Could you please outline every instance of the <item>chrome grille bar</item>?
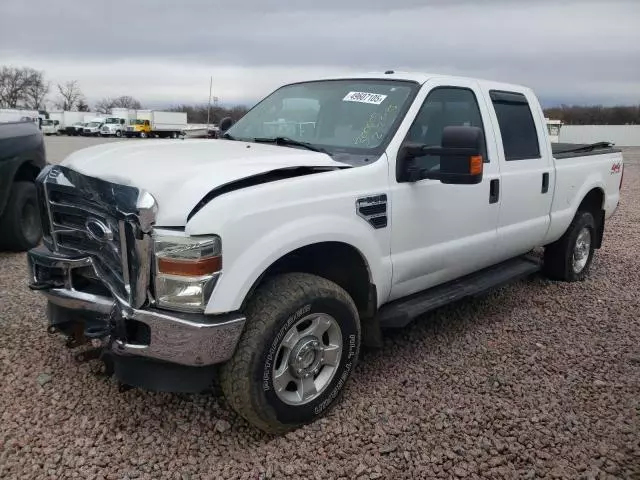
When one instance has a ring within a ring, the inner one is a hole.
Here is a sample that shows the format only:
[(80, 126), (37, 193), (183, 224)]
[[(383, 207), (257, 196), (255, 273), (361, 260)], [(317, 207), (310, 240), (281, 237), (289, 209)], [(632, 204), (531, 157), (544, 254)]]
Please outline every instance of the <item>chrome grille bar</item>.
[(146, 303), (149, 288), (152, 251), (151, 230), (156, 217), (157, 204), (151, 195), (134, 187), (114, 183), (81, 174), (64, 166), (47, 166), (38, 179), (38, 188), (43, 210), (47, 210), (47, 219), (53, 251), (75, 255), (90, 255), (94, 261), (94, 268), (116, 299), (125, 299), (130, 307), (139, 308)]

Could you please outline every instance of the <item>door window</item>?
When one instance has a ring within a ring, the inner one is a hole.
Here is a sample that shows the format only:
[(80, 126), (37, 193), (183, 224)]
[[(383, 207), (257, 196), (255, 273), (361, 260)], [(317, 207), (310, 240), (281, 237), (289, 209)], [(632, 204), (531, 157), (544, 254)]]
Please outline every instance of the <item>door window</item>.
[(528, 101), (523, 94), (511, 92), (491, 91), (490, 95), (497, 117), (503, 144), (504, 152), (506, 161), (530, 159), (540, 159), (540, 151), (537, 132)]
[[(430, 146), (442, 146), (442, 137), (445, 126), (476, 126), (484, 130), (480, 111), (475, 94), (470, 89), (457, 87), (438, 87), (428, 94), (407, 135), (406, 142), (418, 143)], [(440, 156), (427, 155), (416, 158), (416, 166), (431, 171), (438, 171), (440, 166)], [(488, 162), (485, 146), (482, 153), (484, 160)]]

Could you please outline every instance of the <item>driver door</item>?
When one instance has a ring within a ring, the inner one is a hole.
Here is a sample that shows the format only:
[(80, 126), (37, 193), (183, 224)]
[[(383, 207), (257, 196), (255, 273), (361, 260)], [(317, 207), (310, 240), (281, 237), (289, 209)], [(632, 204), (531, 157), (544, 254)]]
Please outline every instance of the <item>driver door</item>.
[[(405, 134), (391, 144), (388, 150), (392, 167), (397, 163), (397, 153), (404, 142), (413, 142), (440, 147), (444, 127), (452, 125), (478, 126), (485, 132), (484, 172), (482, 182), (474, 185), (451, 185), (428, 179), (412, 182), (399, 182), (396, 168), (391, 168), (391, 224), (392, 228), (391, 251), (393, 268), (391, 300), (415, 293), (491, 265), (495, 258), (500, 200), (494, 189), (499, 181), (499, 162), (487, 108), (476, 82), (465, 80), (445, 83), (427, 82), (417, 97), (416, 104), (422, 99), (420, 106)], [(424, 156), (417, 159), (418, 166), (431, 170), (439, 170), (439, 156)]]

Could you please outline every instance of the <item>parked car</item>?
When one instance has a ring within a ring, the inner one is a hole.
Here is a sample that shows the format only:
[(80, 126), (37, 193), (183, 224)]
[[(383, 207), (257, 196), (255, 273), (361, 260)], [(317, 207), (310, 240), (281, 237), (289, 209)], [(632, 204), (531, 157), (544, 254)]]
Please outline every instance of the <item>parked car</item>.
[(184, 112), (168, 112), (148, 110), (138, 110), (136, 120), (132, 121), (132, 124), (127, 127), (125, 134), (128, 137), (133, 137), (146, 138), (150, 137), (169, 138), (177, 138), (183, 133), (187, 126), (187, 114)]
[(46, 163), (43, 135), (36, 123), (29, 121), (20, 122), (0, 123), (0, 250), (24, 251), (34, 247), (41, 241), (41, 223), (34, 181)]
[(109, 136), (122, 137), (125, 132), (127, 127), (127, 123), (126, 119), (117, 117), (110, 116), (105, 118), (100, 130), (99, 134), (102, 136)]
[(102, 128), (105, 122), (105, 118), (94, 118), (85, 123), (84, 127), (82, 130), (82, 136), (99, 136)]
[(60, 127), (60, 123), (59, 120), (46, 119), (42, 121), (41, 129), (44, 135), (57, 135)]
[(58, 132), (59, 134), (74, 135), (81, 134), (76, 127), (81, 126), (83, 129), (84, 118), (87, 114), (87, 112), (63, 111), (50, 113), (50, 118), (59, 120), (60, 126)]
[(66, 128), (66, 133), (71, 136), (76, 136), (81, 135), (84, 128), (87, 123), (83, 122), (76, 122), (70, 126)]
[(44, 112), (42, 112), (35, 110), (30, 110), (19, 108), (0, 108), (0, 123), (30, 121), (34, 123), (40, 128), (41, 123), (45, 118)]
[(121, 108), (112, 108), (109, 116), (106, 117), (100, 132), (100, 136), (110, 136), (121, 137), (126, 133), (127, 127), (131, 122), (135, 120), (137, 111), (135, 109)]
[[(541, 271), (551, 279), (574, 282), (587, 276), (595, 251), (602, 245), (606, 222), (617, 209), (623, 169), (623, 155), (608, 144), (573, 146), (559, 143), (554, 154), (539, 101), (528, 87), (468, 78), (390, 73), (309, 81), (287, 85), (270, 94), (234, 125), (221, 121), (222, 139), (97, 146), (76, 152), (59, 165), (47, 167), (38, 178), (45, 224), (44, 245), (29, 252), (31, 286), (47, 297), (50, 329), (70, 336), (71, 346), (102, 338), (99, 354), (122, 384), (154, 390), (202, 391), (217, 374), (229, 404), (252, 424), (268, 432), (284, 432), (320, 417), (335, 403), (355, 368), (361, 344), (380, 346), (383, 329), (401, 328), (429, 310)], [(544, 247), (544, 260), (527, 255), (537, 247)]]

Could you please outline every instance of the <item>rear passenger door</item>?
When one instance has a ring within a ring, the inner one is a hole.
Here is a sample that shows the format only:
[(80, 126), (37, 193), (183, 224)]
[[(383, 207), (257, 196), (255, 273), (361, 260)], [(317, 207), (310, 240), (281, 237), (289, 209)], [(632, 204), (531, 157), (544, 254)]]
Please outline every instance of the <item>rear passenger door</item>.
[(497, 240), (499, 260), (525, 253), (542, 242), (549, 226), (550, 219), (549, 215), (553, 195), (554, 175), (552, 160), (548, 155), (548, 149), (543, 147), (546, 140), (544, 118), (535, 99), (530, 103), (525, 93), (493, 89), (487, 92), (492, 105), (501, 160), (500, 211), (498, 222)]

